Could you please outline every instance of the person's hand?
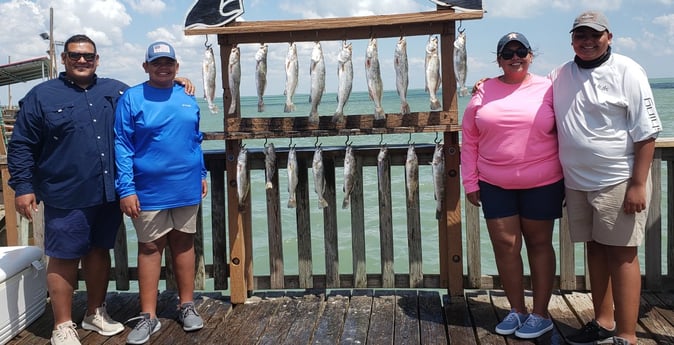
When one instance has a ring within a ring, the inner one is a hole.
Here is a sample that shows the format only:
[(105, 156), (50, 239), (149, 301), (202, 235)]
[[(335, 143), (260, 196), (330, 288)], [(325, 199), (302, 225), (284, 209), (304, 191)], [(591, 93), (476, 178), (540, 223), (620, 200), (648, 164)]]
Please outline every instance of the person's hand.
[(478, 207), (480, 207), (481, 206), (480, 201), (480, 194), (479, 190), (474, 192), (468, 193), (467, 192), (466, 197), (470, 203)]
[(471, 95), (474, 95), (482, 85), (485, 81), (489, 80), (490, 78), (486, 77), (488, 78), (483, 78), (477, 81), (474, 85), (471, 91)]
[(205, 198), (208, 193), (208, 185), (206, 180), (204, 179), (202, 179), (202, 199)]
[(646, 203), (646, 186), (642, 184), (635, 184), (629, 183), (627, 189), (625, 197), (623, 204), (624, 212), (627, 214), (631, 214), (638, 213), (645, 210), (647, 206)]
[(139, 202), (136, 194), (133, 194), (120, 199), (120, 208), (123, 213), (131, 218), (136, 218), (140, 215), (140, 211), (141, 211)]
[(190, 95), (194, 95), (196, 91), (196, 87), (194, 85), (188, 78), (182, 77), (175, 77), (174, 81), (179, 84), (183, 86), (184, 86), (185, 92), (186, 94)]
[(17, 212), (22, 216), (26, 218), (30, 221), (34, 220), (32, 219), (32, 212), (36, 212), (38, 211), (36, 199), (34, 193), (30, 193), (15, 197), (15, 207)]

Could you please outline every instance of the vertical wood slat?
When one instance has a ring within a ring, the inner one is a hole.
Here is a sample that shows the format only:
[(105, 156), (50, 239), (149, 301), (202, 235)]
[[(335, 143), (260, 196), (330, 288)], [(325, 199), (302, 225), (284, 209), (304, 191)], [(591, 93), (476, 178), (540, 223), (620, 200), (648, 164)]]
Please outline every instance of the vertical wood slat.
[(576, 289), (575, 258), (575, 245), (570, 241), (569, 226), (567, 212), (567, 208), (564, 206), (562, 217), (559, 221), (559, 238), (560, 256), (559, 260), (560, 264), (559, 270), (560, 274), (560, 288), (564, 290), (572, 290)]
[(206, 274), (205, 270), (204, 241), (203, 211), (203, 206), (201, 202), (198, 207), (197, 216), (196, 233), (194, 237), (195, 265), (195, 269), (194, 286), (196, 290), (204, 290), (205, 288)]
[(362, 158), (354, 152), (355, 160), (354, 185), (351, 194), (350, 208), (351, 214), (352, 257), (353, 269), (353, 279), (355, 288), (367, 288), (366, 255), (364, 212), (363, 179), (363, 167)]
[(390, 165), (390, 156), (387, 156), (385, 161), (378, 170), (378, 175), (379, 215), (379, 226), (381, 259), (382, 288), (393, 288), (395, 285), (393, 254), (393, 249), (394, 245), (393, 240), (391, 192)]
[(211, 222), (212, 236), (213, 268), (214, 288), (217, 290), (224, 290), (228, 288), (228, 283), (229, 267), (227, 264), (227, 250), (228, 246), (226, 232), (225, 187), (225, 162), (221, 160), (208, 161), (208, 166), (210, 171), (211, 187), (210, 193), (211, 195)]
[(480, 208), (472, 204), (465, 198), (465, 211), (466, 233), (466, 248), (467, 262), (468, 288), (477, 289), (481, 288), (481, 278), (482, 274), (481, 265), (481, 250), (480, 227)]
[(284, 272), (283, 247), (280, 207), (280, 198), (278, 169), (274, 169), (274, 174), (270, 179), (272, 183), (272, 188), (266, 189), (267, 211), (268, 237), (270, 273), (270, 281), (272, 289), (282, 289), (284, 286)]
[(340, 288), (339, 263), (338, 232), (337, 228), (336, 205), (336, 197), (335, 188), (336, 182), (334, 158), (331, 156), (330, 158), (324, 157), (323, 161), (325, 184), (324, 198), (328, 202), (328, 206), (323, 209), (324, 223), (324, 236), (325, 254), (326, 276), (326, 287), (331, 288)]
[[(7, 184), (10, 176), (6, 162), (0, 166), (0, 176), (2, 180), (2, 185), (3, 201), (5, 208), (5, 224), (6, 244), (9, 246), (15, 246), (19, 245), (18, 222), (20, 217), (17, 212), (15, 206), (15, 191)], [(0, 154), (6, 158), (7, 154), (7, 143), (4, 134), (4, 123), (3, 126), (2, 133), (3, 137), (0, 140)]]
[[(648, 209), (645, 237), (645, 283), (643, 288), (653, 290), (660, 290), (662, 286), (661, 274), (662, 270), (662, 254), (661, 245), (662, 241), (661, 220), (661, 197), (660, 188), (652, 189), (651, 200)], [(650, 178), (653, 186), (661, 186), (661, 172), (662, 150), (656, 150), (651, 168)]]
[(117, 290), (127, 291), (130, 289), (129, 276), (128, 250), (127, 243), (126, 227), (124, 222), (122, 221), (118, 230), (115, 242), (115, 246), (113, 251), (114, 257), (114, 270), (112, 271), (115, 277), (116, 285)]
[[(439, 223), (441, 259), (440, 258), (441, 284), (447, 287), (450, 295), (463, 295), (463, 263), (462, 240), (462, 229), (459, 164), (460, 160), (460, 145), (458, 132), (444, 132), (445, 172), (445, 202), (444, 212)], [(454, 71), (453, 44), (456, 37), (455, 32), (455, 21), (448, 21), (443, 24), (442, 34), (440, 35), (442, 91), (442, 110), (447, 111), (452, 110), (458, 115), (458, 100), (456, 90), (457, 85)], [(447, 11), (454, 11), (451, 9), (446, 9), (438, 6), (438, 10)], [(458, 124), (458, 118), (451, 121)]]
[[(228, 224), (230, 255), (230, 287), (232, 303), (238, 304), (244, 303), (247, 297), (248, 286), (245, 277), (246, 258), (244, 238), (244, 215), (239, 209), (239, 205), (237, 193), (236, 169), (236, 162), (240, 149), (240, 144), (235, 141), (226, 141), (227, 162), (226, 163), (227, 177), (228, 181), (227, 186)], [(245, 204), (250, 205), (249, 200)], [(243, 205), (244, 210), (247, 207)]]
[(306, 155), (301, 155), (298, 151), (298, 164), (297, 169), (298, 179), (298, 183), (296, 191), (297, 209), (296, 207), (297, 229), (298, 255), (298, 266), (299, 272), (300, 288), (313, 288), (313, 267), (312, 258), (311, 227), (309, 207), (308, 167), (308, 160)]
[(407, 216), (407, 241), (408, 247), (409, 283), (410, 287), (421, 287), (423, 284), (421, 236), (419, 189), (419, 170), (417, 163), (416, 170), (412, 175), (417, 176), (416, 187), (409, 191), (409, 184), (407, 180), (408, 172), (405, 172), (406, 187), (407, 195), (406, 200), (407, 208), (406, 212)]
[(667, 160), (667, 217), (668, 217), (666, 233), (667, 237), (667, 269), (666, 273), (669, 278), (674, 274), (674, 222), (671, 217), (674, 215), (674, 162)]

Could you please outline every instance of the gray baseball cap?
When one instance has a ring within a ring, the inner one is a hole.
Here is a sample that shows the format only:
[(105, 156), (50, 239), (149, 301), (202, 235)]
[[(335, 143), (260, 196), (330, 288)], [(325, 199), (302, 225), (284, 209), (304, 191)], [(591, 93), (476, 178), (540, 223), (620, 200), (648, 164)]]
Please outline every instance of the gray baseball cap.
[(608, 20), (605, 15), (600, 12), (596, 11), (587, 11), (582, 13), (574, 20), (572, 28), (570, 32), (572, 32), (580, 27), (588, 27), (601, 32), (606, 31), (610, 31), (609, 26)]

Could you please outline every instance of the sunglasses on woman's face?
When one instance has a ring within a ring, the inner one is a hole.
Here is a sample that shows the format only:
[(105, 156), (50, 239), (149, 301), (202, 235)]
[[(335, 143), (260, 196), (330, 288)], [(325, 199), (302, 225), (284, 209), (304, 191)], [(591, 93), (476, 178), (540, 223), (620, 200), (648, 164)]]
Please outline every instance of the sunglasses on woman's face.
[(520, 58), (524, 58), (529, 54), (529, 50), (526, 48), (519, 48), (516, 50), (509, 50), (505, 49), (500, 53), (501, 58), (505, 60), (509, 60), (513, 58), (515, 54)]

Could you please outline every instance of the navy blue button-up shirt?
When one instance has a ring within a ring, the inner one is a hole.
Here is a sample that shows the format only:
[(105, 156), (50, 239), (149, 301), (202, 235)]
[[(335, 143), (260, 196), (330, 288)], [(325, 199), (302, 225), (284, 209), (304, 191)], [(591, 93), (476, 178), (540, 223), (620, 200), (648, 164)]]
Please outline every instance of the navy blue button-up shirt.
[(10, 174), (9, 184), (15, 191), (17, 196), (32, 193), (51, 207), (70, 209), (89, 207), (116, 200), (115, 184), (114, 136), (113, 132), (116, 102), (128, 85), (116, 80), (105, 78), (95, 78), (93, 84), (84, 90), (66, 78), (63, 72), (58, 79), (49, 80), (34, 87), (19, 103), (20, 108), (8, 147), (7, 161)]

